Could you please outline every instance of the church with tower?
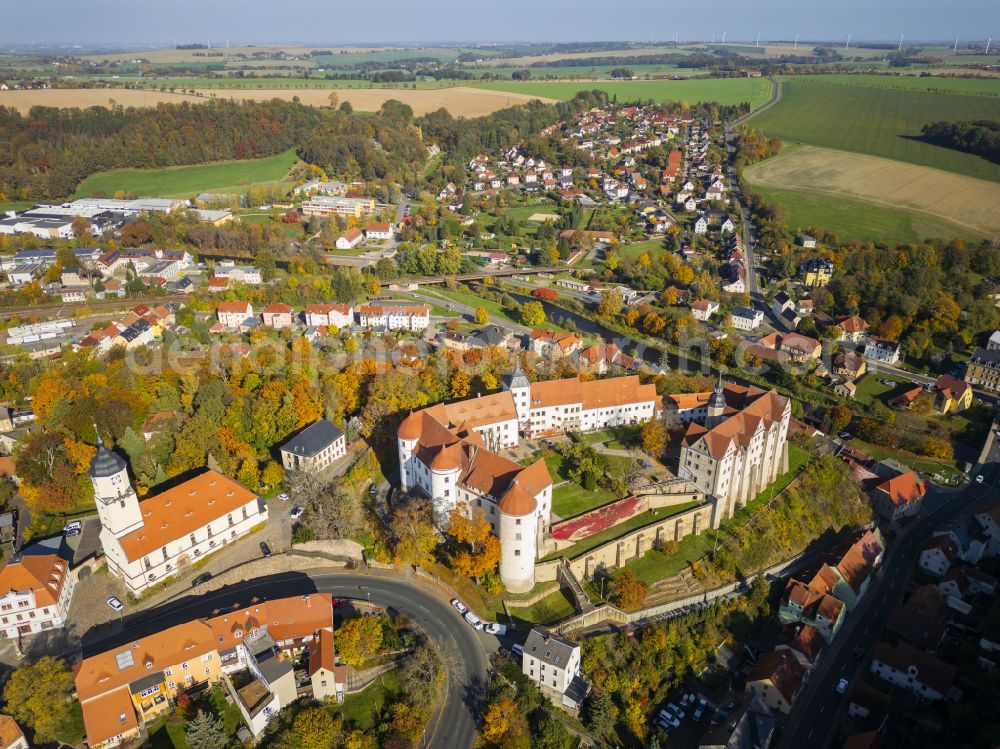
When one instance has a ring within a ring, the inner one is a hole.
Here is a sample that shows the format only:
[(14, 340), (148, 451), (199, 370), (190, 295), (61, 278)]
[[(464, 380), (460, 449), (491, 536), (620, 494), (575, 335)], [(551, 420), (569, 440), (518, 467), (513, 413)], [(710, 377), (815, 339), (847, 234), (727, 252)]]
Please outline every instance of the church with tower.
[(102, 527), (100, 538), (109, 571), (123, 579), (131, 593), (137, 594), (184, 569), (189, 565), (245, 535), (253, 528), (267, 519), (267, 509), (260, 497), (222, 474), (210, 470), (140, 501), (131, 483), (126, 462), (118, 453), (107, 448), (98, 436), (98, 450), (88, 470)]

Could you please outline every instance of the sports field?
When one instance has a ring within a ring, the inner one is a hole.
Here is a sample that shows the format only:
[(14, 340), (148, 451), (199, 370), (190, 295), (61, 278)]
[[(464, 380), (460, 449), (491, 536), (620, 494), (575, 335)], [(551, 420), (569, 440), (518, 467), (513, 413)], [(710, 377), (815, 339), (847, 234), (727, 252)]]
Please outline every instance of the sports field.
[[(779, 203), (789, 208), (793, 215), (793, 226), (823, 226), (833, 229), (840, 239), (869, 238), (850, 234), (843, 222), (847, 219), (858, 228), (886, 221), (878, 218), (879, 208), (921, 214), (910, 219), (914, 231), (926, 232), (933, 228), (936, 236), (952, 236), (956, 227), (933, 227), (934, 222), (949, 221), (973, 235), (990, 236), (1000, 231), (1000, 183), (977, 179), (913, 164), (854, 153), (810, 146), (792, 148), (747, 169), (744, 176), (752, 186), (806, 193), (815, 197), (810, 201), (794, 200), (789, 203), (787, 194)], [(872, 208), (849, 218), (839, 204), (841, 197), (871, 203)], [(825, 203), (819, 196), (836, 197), (829, 209), (816, 210)]]
[(298, 160), (292, 149), (268, 158), (221, 162), (202, 165), (156, 169), (129, 169), (98, 172), (86, 178), (77, 189), (76, 197), (85, 197), (100, 194), (111, 196), (120, 191), (142, 197), (152, 196), (169, 197), (192, 197), (200, 192), (241, 192), (250, 186), (281, 181)]
[(752, 107), (760, 106), (770, 99), (772, 87), (770, 81), (762, 78), (708, 78), (710, 79), (641, 81), (591, 82), (498, 81), (481, 84), (478, 88), (553, 99), (569, 100), (580, 90), (601, 90), (617, 96), (619, 100), (628, 101), (651, 99), (655, 101), (717, 102), (726, 105), (735, 105), (749, 101)]
[[(994, 181), (1000, 181), (1000, 167), (976, 156), (928, 144), (916, 139), (925, 123), (938, 120), (1000, 119), (1000, 97), (908, 90), (870, 85), (851, 85), (838, 75), (828, 83), (823, 76), (788, 78), (782, 85), (781, 100), (750, 120), (749, 125), (789, 143), (802, 143), (883, 157)], [(941, 85), (995, 87), (1000, 93), (1000, 82), (986, 81), (949, 82)]]

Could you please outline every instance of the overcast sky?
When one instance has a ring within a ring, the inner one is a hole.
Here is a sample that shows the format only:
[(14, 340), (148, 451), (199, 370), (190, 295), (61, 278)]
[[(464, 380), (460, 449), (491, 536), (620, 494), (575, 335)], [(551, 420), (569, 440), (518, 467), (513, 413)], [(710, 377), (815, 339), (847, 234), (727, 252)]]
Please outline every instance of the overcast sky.
[(346, 0), (276, 3), (272, 0), (5, 0), (0, 15), (0, 42), (17, 44), (58, 43), (98, 43), (131, 46), (180, 42), (280, 43), (351, 44), (402, 42), (460, 41), (486, 42), (509, 41), (649, 40), (668, 40), (677, 32), (681, 40), (706, 40), (727, 31), (727, 40), (752, 39), (759, 31), (764, 39), (790, 39), (796, 34), (810, 40), (838, 40), (851, 33), (855, 39), (890, 40), (902, 33), (912, 41), (962, 38), (977, 40), (993, 35), (1000, 37), (1000, 3), (996, 0), (792, 0), (681, 2), (673, 0), (371, 0), (364, 2)]

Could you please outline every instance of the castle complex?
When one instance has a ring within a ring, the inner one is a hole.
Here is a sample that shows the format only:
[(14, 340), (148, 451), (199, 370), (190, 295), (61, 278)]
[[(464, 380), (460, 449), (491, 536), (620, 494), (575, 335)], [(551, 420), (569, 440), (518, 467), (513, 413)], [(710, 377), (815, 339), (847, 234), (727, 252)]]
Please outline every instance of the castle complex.
[(410, 414), (398, 428), (397, 439), (402, 490), (419, 492), (432, 498), (436, 522), (443, 527), (454, 507), (481, 508), (501, 542), (500, 578), (510, 592), (524, 592), (535, 586), (535, 561), (541, 557), (552, 522), (552, 480), (542, 459), (526, 467), (499, 455), (499, 451), (516, 447), (521, 436), (535, 438), (571, 432), (586, 432), (644, 423), (655, 418), (689, 425), (682, 445), (679, 476), (714, 501), (713, 526), (732, 514), (787, 468), (787, 432), (790, 415), (790, 401), (773, 391), (719, 384), (713, 392), (660, 397), (652, 384), (643, 385), (636, 376), (586, 381), (576, 378), (530, 383), (519, 367), (505, 377), (503, 391), (450, 404), (438, 404)]
[(551, 523), (552, 480), (542, 459), (525, 468), (495, 453), (518, 445), (520, 434), (533, 437), (638, 424), (658, 416), (662, 402), (653, 385), (642, 385), (636, 376), (582, 382), (579, 377), (531, 384), (519, 367), (505, 377), (502, 392), (457, 403), (436, 405), (407, 416), (397, 432), (402, 490), (418, 489), (433, 500), (436, 521), (442, 525), (457, 503), (482, 508), (501, 544), (500, 579), (511, 592), (529, 591), (534, 585), (534, 566)]

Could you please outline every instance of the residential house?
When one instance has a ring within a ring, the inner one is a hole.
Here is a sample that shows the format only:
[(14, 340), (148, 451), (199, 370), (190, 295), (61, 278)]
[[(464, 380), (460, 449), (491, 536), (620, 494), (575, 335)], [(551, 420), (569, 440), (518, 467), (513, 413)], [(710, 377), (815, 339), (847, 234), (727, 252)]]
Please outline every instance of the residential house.
[(833, 360), (833, 373), (848, 380), (857, 380), (867, 372), (867, 364), (864, 358), (852, 352), (841, 352), (836, 355)]
[(234, 330), (239, 328), (247, 318), (254, 316), (252, 305), (248, 302), (237, 301), (235, 302), (220, 302), (217, 307), (217, 317), (220, 324), (227, 329)]
[(351, 228), (342, 233), (335, 241), (335, 247), (339, 250), (351, 250), (361, 243), (363, 236), (361, 231), (356, 228)]
[(326, 419), (320, 419), (303, 429), (281, 446), (280, 451), (283, 467), (289, 471), (304, 471), (315, 474), (346, 455), (346, 438), (342, 431)]
[(925, 482), (911, 469), (883, 481), (874, 487), (870, 494), (873, 507), (880, 516), (893, 522), (897, 522), (918, 512), (926, 491)]
[(537, 329), (533, 329), (528, 337), (529, 348), (531, 352), (544, 357), (551, 358), (568, 356), (580, 349), (584, 342), (576, 333)]
[(938, 584), (939, 589), (947, 597), (967, 601), (977, 595), (993, 596), (996, 591), (997, 582), (996, 578), (974, 567), (965, 564), (955, 566), (949, 570)]
[(900, 344), (897, 342), (875, 337), (869, 337), (865, 344), (864, 357), (867, 359), (891, 365), (895, 364), (899, 361), (901, 352)]
[(608, 344), (597, 344), (589, 347), (580, 352), (579, 360), (582, 365), (595, 371), (601, 376), (616, 367), (629, 372), (636, 364), (636, 360), (619, 349), (615, 343)]
[(140, 735), (140, 726), (170, 713), (180, 692), (221, 683), (253, 733), (257, 736), (276, 713), (298, 697), (293, 664), (323, 630), (332, 630), (333, 616), (328, 596), (304, 595), (234, 605), (208, 618), (191, 620), (84, 658), (75, 674), (76, 695), (82, 707), (87, 744), (95, 749), (121, 744)]
[(262, 282), (262, 276), (260, 270), (254, 266), (238, 265), (232, 262), (220, 262), (214, 269), (214, 277), (219, 278), (225, 278), (234, 283), (243, 283), (249, 285), (260, 285)]
[(932, 615), (920, 608), (899, 602), (892, 610), (886, 622), (887, 630), (901, 636), (907, 641), (922, 650), (933, 652), (939, 647), (945, 636), (947, 627), (944, 619)]
[(730, 319), (731, 323), (736, 330), (753, 331), (763, 323), (764, 314), (761, 310), (745, 307), (737, 307), (731, 312)]
[(822, 634), (815, 628), (808, 624), (801, 624), (793, 627), (794, 635), (776, 646), (775, 650), (779, 652), (783, 650), (790, 651), (793, 655), (805, 669), (810, 670), (818, 661), (822, 650), (826, 643)]
[(891, 699), (886, 694), (864, 681), (859, 681), (852, 692), (847, 714), (852, 718), (867, 718), (871, 716), (877, 718), (886, 716), (891, 706)]
[(797, 239), (797, 243), (804, 249), (816, 249), (816, 239), (809, 235), (804, 234), (800, 234)]
[(346, 686), (348, 667), (336, 665), (336, 657), (333, 633), (327, 629), (321, 629), (308, 646), (308, 673), (314, 698), (322, 702), (332, 699), (339, 703), (343, 702)]
[(1000, 502), (991, 502), (976, 513), (975, 518), (983, 530), (988, 539), (987, 554), (992, 556), (1000, 553)]
[(959, 555), (959, 550), (953, 540), (945, 535), (933, 537), (926, 543), (920, 553), (918, 563), (920, 568), (934, 575), (941, 577), (947, 573)]
[(866, 321), (857, 315), (839, 318), (837, 325), (842, 333), (838, 340), (842, 342), (848, 342), (857, 344), (864, 342), (869, 327)]
[(375, 240), (380, 241), (392, 239), (394, 235), (391, 224), (383, 222), (377, 222), (368, 225), (365, 230), (365, 235), (368, 240)]
[(288, 328), (292, 326), (293, 318), (293, 308), (289, 305), (282, 303), (273, 303), (262, 310), (261, 314), (262, 322), (265, 327), (276, 329)]
[(991, 346), (987, 349), (977, 347), (970, 358), (966, 371), (965, 380), (971, 385), (995, 391), (1000, 391), (1000, 348), (995, 348)]
[(416, 304), (412, 305), (393, 305), (370, 304), (360, 305), (357, 309), (359, 324), (366, 328), (383, 328), (389, 330), (398, 330), (423, 331), (429, 326), (431, 309), (429, 305)]
[(799, 274), (804, 284), (811, 287), (817, 287), (826, 286), (832, 278), (833, 274), (833, 261), (827, 258), (816, 258), (806, 261), (799, 266)]
[(0, 749), (29, 749), (29, 744), (21, 729), (16, 722), (11, 716), (4, 714), (0, 716)]
[(786, 310), (795, 308), (794, 302), (788, 294), (784, 290), (780, 290), (776, 295), (772, 301), (772, 310), (775, 316), (780, 318), (781, 316)]
[(842, 398), (852, 400), (856, 398), (857, 385), (852, 381), (842, 381), (834, 385), (833, 389), (836, 394)]
[(788, 714), (806, 679), (807, 671), (789, 650), (767, 652), (762, 655), (747, 677), (747, 686), (769, 709)]
[(871, 672), (894, 685), (911, 692), (919, 697), (930, 700), (941, 700), (949, 697), (957, 672), (956, 668), (905, 642), (898, 643), (894, 646), (884, 641), (876, 644), (870, 667)]
[(779, 333), (773, 333), (760, 339), (759, 345), (766, 348), (785, 353), (794, 362), (804, 362), (818, 359), (822, 351), (822, 344), (816, 339), (796, 333), (788, 333), (783, 335)]
[(691, 309), (692, 317), (697, 320), (706, 322), (720, 309), (720, 303), (706, 299), (698, 299), (691, 304)]
[(62, 536), (57, 536), (24, 547), (12, 556), (0, 571), (0, 633), (5, 638), (14, 639), (64, 626), (74, 591), (75, 581), (69, 567), (72, 552), (64, 546)]
[(307, 305), (304, 314), (306, 325), (316, 327), (335, 327), (339, 329), (347, 328), (354, 323), (354, 310), (352, 306), (347, 304), (318, 303)]
[(937, 378), (932, 389), (935, 399), (935, 407), (941, 414), (959, 413), (969, 408), (972, 403), (972, 386), (967, 382), (947, 374), (943, 374)]
[(534, 626), (530, 632), (524, 646), (522, 661), (522, 673), (538, 684), (543, 693), (558, 704), (573, 708), (578, 708), (586, 694), (587, 686), (582, 676), (581, 663), (581, 650), (578, 644), (539, 626)]

